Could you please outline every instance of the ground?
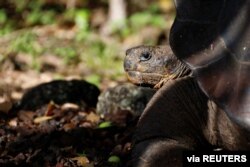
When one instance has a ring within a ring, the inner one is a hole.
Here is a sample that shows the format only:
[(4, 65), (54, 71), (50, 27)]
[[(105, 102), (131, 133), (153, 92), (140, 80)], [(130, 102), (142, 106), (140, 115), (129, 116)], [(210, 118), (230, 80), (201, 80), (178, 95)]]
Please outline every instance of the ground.
[[(135, 123), (126, 126), (117, 126), (100, 118), (95, 112), (95, 108), (90, 108), (71, 103), (67, 103), (60, 105), (49, 103), (37, 109), (31, 110), (18, 110), (16, 115), (12, 114), (9, 108), (19, 101), (25, 92), (38, 84), (51, 81), (55, 79), (87, 79), (94, 84), (98, 85), (101, 91), (123, 82), (127, 82), (126, 77), (118, 70), (109, 74), (109, 76), (118, 75), (113, 73), (120, 73), (114, 82), (110, 76), (105, 78), (108, 68), (102, 73), (87, 67), (82, 63), (76, 64), (65, 63), (62, 58), (52, 54), (47, 54), (35, 60), (40, 64), (40, 69), (29, 67), (32, 62), (32, 57), (24, 53), (18, 53), (13, 55), (9, 54), (8, 57), (1, 61), (1, 92), (0, 133), (0, 166), (91, 166), (122, 166), (129, 165), (131, 146), (132, 127), (135, 126)], [(54, 34), (51, 38), (50, 35), (55, 27), (49, 27), (51, 26), (33, 30), (45, 33), (41, 36), (36, 36), (39, 45), (43, 46), (43, 41), (52, 41), (53, 45), (64, 45), (61, 39)], [(119, 65), (122, 72), (122, 59), (119, 59)], [(104, 78), (100, 81), (95, 79), (95, 75), (91, 74), (95, 74), (100, 78)], [(8, 41), (2, 39), (1, 43), (8, 43)], [(2, 51), (6, 48), (2, 47)]]
[[(96, 108), (66, 102), (60, 106), (51, 102), (36, 109), (28, 110), (18, 110), (14, 112), (10, 110), (22, 97), (25, 92), (36, 85), (58, 79), (68, 80), (73, 79), (83, 79), (97, 86), (102, 93), (108, 88), (128, 82), (123, 67), (123, 61), (126, 49), (140, 44), (167, 44), (168, 32), (173, 19), (173, 6), (170, 11), (167, 3), (167, 12), (161, 12), (154, 6), (150, 6), (144, 11), (145, 7), (133, 6), (126, 21), (128, 25), (121, 30), (115, 30), (109, 34), (101, 34), (101, 27), (106, 23), (107, 13), (102, 13), (107, 10), (107, 6), (92, 6), (91, 12), (80, 6), (74, 10), (63, 8), (57, 4), (46, 6), (48, 1), (42, 0), (45, 6), (37, 6), (29, 1), (22, 1), (24, 4), (13, 1), (18, 7), (17, 13), (13, 13), (13, 6), (3, 3), (5, 10), (0, 9), (0, 25), (4, 27), (0, 29), (0, 148), (0, 166), (85, 166), (89, 167), (96, 166), (131, 166), (131, 139), (137, 122), (130, 120), (122, 125), (117, 125), (102, 118), (95, 112)], [(90, 24), (87, 28), (80, 26), (87, 20)], [(88, 12), (92, 15), (88, 18)]]
[[(4, 57), (1, 62), (1, 94), (0, 105), (1, 109), (0, 128), (0, 166), (91, 166), (129, 166), (131, 162), (131, 139), (137, 122), (131, 122), (122, 126), (118, 126), (102, 119), (99, 115), (95, 113), (95, 108), (86, 108), (75, 104), (67, 103), (59, 105), (49, 103), (35, 110), (18, 110), (16, 115), (12, 114), (9, 110), (16, 102), (18, 102), (25, 92), (34, 86), (57, 79), (84, 79), (98, 86), (101, 91), (122, 83), (128, 82), (124, 71), (122, 62), (125, 54), (121, 48), (121, 55), (115, 56), (110, 56), (108, 61), (118, 61), (112, 65), (105, 63), (106, 67), (102, 69), (98, 69), (104, 66), (99, 58), (85, 60), (94, 63), (93, 67), (86, 65), (83, 54), (80, 63), (74, 63), (75, 57), (68, 60), (53, 53), (49, 52), (44, 52), (43, 56), (34, 58), (28, 53), (18, 52), (8, 52), (8, 57)], [(71, 39), (65, 40), (65, 36), (61, 37), (57, 27), (53, 26), (43, 26), (45, 27), (32, 29), (27, 36), (26, 32), (18, 32), (18, 37), (22, 36), (24, 41), (18, 44), (19, 48), (22, 43), (29, 44), (29, 38), (36, 38), (31, 40), (32, 45), (36, 42), (38, 47), (47, 47), (48, 51), (51, 46), (64, 46), (73, 43)], [(11, 38), (15, 38), (16, 34), (13, 34), (1, 39), (1, 48), (2, 53), (7, 53), (10, 45)], [(62, 34), (67, 32), (67, 34), (74, 33), (73, 29), (62, 29)], [(105, 43), (113, 43), (113, 41), (105, 41)], [(48, 42), (52, 42), (50, 46), (46, 46)], [(81, 52), (82, 47), (77, 51)]]

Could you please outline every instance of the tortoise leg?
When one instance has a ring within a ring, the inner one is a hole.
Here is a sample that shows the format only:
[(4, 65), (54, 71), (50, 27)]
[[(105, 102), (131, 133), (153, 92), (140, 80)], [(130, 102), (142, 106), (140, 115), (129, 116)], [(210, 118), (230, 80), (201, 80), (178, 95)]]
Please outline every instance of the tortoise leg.
[(134, 136), (134, 143), (136, 143), (133, 149), (134, 167), (178, 166), (182, 166), (182, 151), (191, 150), (201, 148), (208, 150), (211, 149), (210, 144), (206, 139), (202, 131), (206, 128), (208, 112), (207, 99), (203, 92), (198, 88), (198, 84), (190, 77), (186, 77), (174, 80), (168, 82), (160, 89), (156, 93), (147, 105), (138, 123)]
[(135, 149), (133, 156), (133, 166), (138, 167), (181, 167), (182, 165), (182, 158), (183, 151), (186, 151), (191, 149), (187, 145), (176, 142), (178, 141), (167, 139), (151, 139), (137, 144), (134, 149)]

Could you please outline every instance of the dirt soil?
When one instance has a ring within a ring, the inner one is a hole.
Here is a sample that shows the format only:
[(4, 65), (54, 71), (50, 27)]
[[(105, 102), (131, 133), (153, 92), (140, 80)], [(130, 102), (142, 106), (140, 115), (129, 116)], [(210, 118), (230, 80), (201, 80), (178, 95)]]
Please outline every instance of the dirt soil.
[(110, 126), (105, 126), (105, 122), (102, 121), (98, 115), (96, 115), (94, 109), (84, 109), (74, 104), (68, 103), (60, 106), (53, 104), (49, 104), (34, 111), (19, 111), (16, 117), (2, 117), (0, 120), (0, 166), (55, 166), (59, 167), (64, 166), (86, 166), (90, 167), (95, 166), (129, 166), (130, 160), (131, 142), (131, 138), (133, 130), (133, 123), (126, 127)]
[[(19, 110), (12, 113), (10, 109), (23, 95), (25, 91), (32, 87), (41, 83), (52, 81), (57, 75), (64, 76), (64, 79), (82, 79), (85, 74), (89, 73), (88, 69), (84, 69), (82, 65), (72, 68), (63, 64), (61, 59), (53, 55), (45, 55), (39, 62), (44, 65), (41, 71), (37, 71), (27, 67), (31, 60), (27, 58), (28, 56), (19, 53), (17, 54), (9, 54), (7, 58), (1, 60), (0, 77), (0, 165), (5, 167), (10, 166), (54, 166), (58, 167), (67, 166), (101, 167), (122, 166), (131, 166), (131, 160), (130, 154), (131, 150), (131, 139), (136, 122), (127, 121), (126, 126), (118, 126), (104, 120), (100, 116), (95, 113), (95, 108), (66, 102), (60, 105), (49, 103), (37, 109), (29, 110)], [(99, 87), (101, 91), (108, 87), (118, 84), (118, 82), (114, 82), (110, 79), (103, 79)], [(120, 81), (126, 81), (125, 76)], [(50, 62), (49, 66), (46, 66), (46, 62)]]

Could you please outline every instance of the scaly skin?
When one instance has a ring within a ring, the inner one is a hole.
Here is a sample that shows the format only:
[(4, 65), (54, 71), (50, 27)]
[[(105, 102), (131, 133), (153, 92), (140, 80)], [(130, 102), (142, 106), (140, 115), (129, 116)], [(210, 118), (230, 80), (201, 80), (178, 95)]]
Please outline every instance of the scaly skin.
[(135, 47), (131, 48), (126, 51), (126, 56), (124, 60), (124, 68), (129, 80), (133, 83), (139, 85), (148, 85), (155, 88), (160, 88), (166, 82), (170, 80), (185, 76), (190, 74), (190, 70), (180, 61), (176, 58), (171, 49), (168, 45), (164, 46), (146, 46), (142, 45)]

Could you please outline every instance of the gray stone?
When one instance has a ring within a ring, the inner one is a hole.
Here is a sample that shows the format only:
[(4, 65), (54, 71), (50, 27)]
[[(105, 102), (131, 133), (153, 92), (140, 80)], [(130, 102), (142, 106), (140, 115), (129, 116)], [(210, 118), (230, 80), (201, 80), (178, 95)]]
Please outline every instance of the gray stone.
[(133, 85), (133, 84), (128, 83), (126, 84), (118, 85), (118, 86), (111, 88), (107, 89), (106, 91), (102, 92), (98, 99), (97, 107), (96, 112), (103, 118), (108, 121), (111, 121), (120, 124), (126, 123), (126, 120), (129, 118), (134, 119), (139, 117), (143, 111), (149, 101), (156, 91), (155, 89), (145, 87), (141, 87)]

